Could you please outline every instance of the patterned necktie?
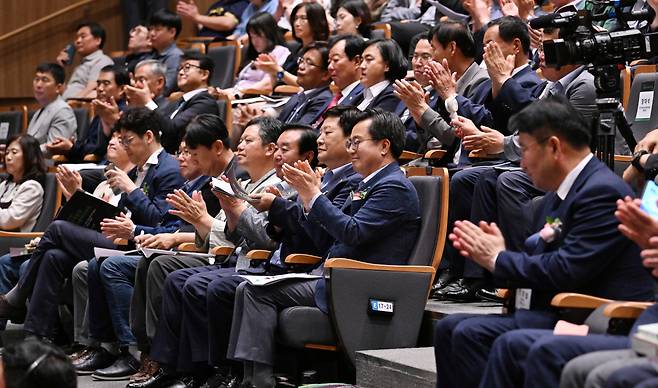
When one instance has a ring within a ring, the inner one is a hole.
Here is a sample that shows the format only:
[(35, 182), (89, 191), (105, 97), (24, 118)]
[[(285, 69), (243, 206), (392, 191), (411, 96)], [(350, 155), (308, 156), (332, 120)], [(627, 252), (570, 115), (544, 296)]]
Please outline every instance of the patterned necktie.
[(335, 94), (333, 98), (330, 102), (326, 110), (328, 110), (333, 107), (337, 105), (341, 98), (343, 97), (341, 92), (340, 91), (336, 94)]

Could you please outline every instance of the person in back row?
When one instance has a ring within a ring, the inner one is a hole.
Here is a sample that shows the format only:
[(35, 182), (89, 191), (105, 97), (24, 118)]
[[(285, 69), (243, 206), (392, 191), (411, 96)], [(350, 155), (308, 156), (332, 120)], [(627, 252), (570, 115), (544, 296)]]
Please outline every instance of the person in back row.
[(27, 133), (35, 138), (41, 145), (42, 152), (46, 150), (46, 144), (52, 142), (58, 137), (64, 138), (68, 139), (76, 135), (77, 122), (73, 110), (64, 100), (61, 95), (65, 78), (65, 74), (64, 70), (60, 65), (53, 63), (43, 63), (37, 66), (35, 76), (33, 80), (33, 90), (34, 96), (41, 108), (34, 113), (27, 128)]
[(167, 96), (177, 90), (177, 73), (183, 52), (177, 47), (176, 42), (182, 28), (181, 17), (166, 9), (160, 9), (151, 16), (148, 26), (149, 31), (149, 35), (154, 52), (153, 58), (159, 61), (165, 65), (167, 69), (166, 76), (166, 88), (164, 94)]

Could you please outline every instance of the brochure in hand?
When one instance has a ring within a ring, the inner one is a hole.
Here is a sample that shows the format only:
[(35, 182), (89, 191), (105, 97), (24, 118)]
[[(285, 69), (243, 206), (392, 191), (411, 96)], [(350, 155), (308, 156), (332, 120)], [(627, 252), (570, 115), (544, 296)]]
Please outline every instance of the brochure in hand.
[(70, 222), (83, 227), (95, 230), (100, 232), (100, 222), (105, 218), (113, 218), (117, 216), (121, 213), (121, 209), (102, 200), (82, 190), (78, 190), (73, 195), (66, 203), (59, 212), (56, 219)]

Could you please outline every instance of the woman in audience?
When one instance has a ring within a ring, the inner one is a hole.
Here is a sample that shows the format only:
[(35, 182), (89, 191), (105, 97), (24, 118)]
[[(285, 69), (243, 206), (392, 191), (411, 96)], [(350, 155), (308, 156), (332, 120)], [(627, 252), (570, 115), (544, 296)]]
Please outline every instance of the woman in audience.
[(6, 346), (2, 352), (2, 359), (0, 371), (0, 387), (13, 388), (48, 388), (52, 387), (65, 388), (75, 388), (77, 384), (77, 376), (69, 359), (61, 350), (50, 344), (34, 340), (29, 340)]
[(7, 230), (19, 230), (24, 233), (32, 230), (39, 216), (42, 207), (44, 192), (43, 186), (45, 182), (46, 169), (43, 155), (38, 142), (35, 138), (29, 135), (19, 135), (8, 139), (5, 159), (7, 178), (0, 182), (0, 229)]
[(275, 19), (271, 14), (262, 12), (255, 15), (250, 19), (247, 25), (247, 31), (249, 38), (249, 44), (244, 68), (240, 71), (237, 81), (233, 88), (216, 91), (221, 94), (227, 94), (231, 96), (241, 96), (245, 90), (250, 89), (266, 90), (272, 91), (275, 83), (273, 77), (269, 77), (257, 64), (256, 60), (259, 55), (265, 55), (278, 66), (282, 65), (291, 53), (285, 45), (282, 34), (278, 28)]
[(371, 17), (369, 8), (368, 7), (363, 0), (347, 0), (341, 4), (337, 11), (335, 21), (337, 35), (355, 35), (367, 38), (369, 37)]
[(361, 83), (364, 87), (364, 91), (360, 98), (353, 103), (361, 110), (370, 109), (378, 107), (384, 110), (394, 112), (400, 101), (394, 94), (393, 89), (393, 84), (395, 80), (401, 79), (405, 78), (408, 66), (408, 62), (402, 50), (396, 41), (388, 39), (377, 39), (368, 42), (362, 56), (361, 71), (362, 69)]
[(293, 8), (291, 15), (292, 34), (294, 39), (302, 45), (298, 49), (290, 55), (283, 65), (275, 63), (271, 56), (261, 54), (256, 62), (256, 66), (274, 78), (276, 82), (294, 86), (298, 86), (296, 74), (298, 65), (297, 63), (303, 48), (316, 41), (326, 41), (329, 36), (329, 26), (325, 9), (319, 3), (304, 3), (299, 4)]

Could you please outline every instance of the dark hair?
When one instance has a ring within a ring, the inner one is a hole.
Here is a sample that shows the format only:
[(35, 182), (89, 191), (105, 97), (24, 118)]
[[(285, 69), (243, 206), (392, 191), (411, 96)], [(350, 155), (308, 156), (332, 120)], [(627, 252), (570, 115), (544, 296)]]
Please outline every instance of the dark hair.
[(135, 108), (130, 108), (123, 112), (116, 126), (119, 130), (123, 129), (128, 131), (132, 131), (142, 138), (149, 129), (153, 134), (156, 141), (160, 142), (160, 135), (162, 124), (157, 113), (144, 107), (137, 107)]
[(414, 53), (417, 45), (419, 41), (424, 40), (430, 40), (428, 39), (428, 35), (426, 32), (422, 32), (415, 35), (411, 38), (409, 46), (409, 50), (407, 58), (410, 68), (412, 67), (412, 62)]
[(220, 140), (225, 148), (230, 148), (230, 138), (225, 124), (221, 118), (212, 114), (200, 114), (191, 120), (189, 124), (187, 125), (184, 139), (188, 148), (195, 149), (201, 145), (207, 148), (210, 148), (214, 142)]
[(530, 50), (530, 38), (527, 24), (517, 17), (513, 16), (504, 16), (490, 22), (488, 26), (490, 28), (494, 26), (498, 26), (499, 30), (498, 34), (503, 41), (510, 43), (515, 39), (519, 39), (524, 53), (529, 54)]
[(468, 26), (461, 22), (451, 20), (447, 20), (438, 24), (430, 30), (428, 37), (430, 41), (434, 37), (443, 47), (447, 47), (450, 43), (454, 41), (457, 47), (466, 58), (475, 58), (476, 52), (476, 47), (475, 40)]
[(35, 72), (46, 73), (51, 74), (57, 84), (63, 84), (65, 81), (65, 71), (63, 67), (56, 63), (40, 63), (37, 67)]
[(370, 10), (366, 4), (363, 0), (348, 0), (343, 2), (338, 6), (337, 10), (343, 8), (350, 13), (353, 17), (357, 17), (361, 19), (361, 22), (357, 29), (360, 35), (367, 37), (370, 32), (370, 23), (372, 22), (372, 18)]
[[(270, 52), (278, 45), (286, 45), (280, 29), (278, 28), (277, 23), (273, 16), (267, 12), (258, 12), (249, 19), (246, 28), (247, 33), (251, 32), (264, 36), (268, 41), (268, 46), (265, 51)], [(255, 60), (259, 54), (250, 43), (247, 50), (247, 60)]]
[(360, 112), (356, 107), (347, 105), (337, 105), (325, 111), (324, 116), (325, 118), (332, 117), (339, 117), (339, 125), (343, 131), (344, 137), (348, 137), (351, 135), (352, 129), (356, 123), (359, 116)]
[(175, 34), (175, 38), (178, 38), (182, 28), (182, 21), (180, 16), (168, 10), (163, 8), (155, 12), (150, 18), (148, 25), (149, 27), (154, 26), (163, 26), (167, 28), (174, 28), (176, 32)]
[(28, 340), (6, 346), (2, 353), (2, 360), (4, 371), (4, 379), (7, 388), (44, 388), (48, 387), (73, 388), (77, 387), (77, 375), (71, 362), (65, 354), (55, 346), (35, 340)]
[(291, 12), (290, 21), (291, 26), (293, 26), (292, 33), (295, 40), (300, 41), (302, 40), (296, 36), (294, 25), (297, 13), (301, 7), (305, 7), (307, 20), (312, 32), (313, 40), (316, 41), (325, 41), (328, 39), (330, 31), (324, 8), (319, 3), (309, 3), (303, 2), (296, 5)]
[(377, 39), (366, 42), (366, 48), (375, 45), (377, 48), (385, 63), (388, 65), (389, 69), (385, 74), (385, 78), (391, 82), (399, 79), (403, 79), (406, 77), (408, 66), (408, 62), (401, 48), (397, 42), (391, 39)]
[(322, 41), (313, 42), (307, 46), (302, 48), (299, 53), (300, 59), (307, 52), (311, 50), (316, 50), (321, 54), (322, 68), (323, 70), (327, 70), (329, 61), (329, 52), (328, 47), (326, 42)]
[[(30, 180), (34, 180), (40, 183), (43, 187), (45, 184), (45, 179), (47, 168), (45, 163), (45, 159), (41, 150), (40, 145), (37, 139), (30, 135), (24, 134), (23, 135), (17, 134), (7, 139), (6, 145), (8, 146), (15, 141), (20, 145), (23, 157), (23, 165), (24, 171), (21, 181), (16, 183), (22, 183)], [(8, 174), (8, 180), (13, 181), (14, 177)]]
[(281, 129), (281, 133), (294, 130), (301, 132), (300, 137), (298, 144), (299, 153), (302, 154), (310, 151), (313, 152), (313, 157), (310, 163), (311, 167), (315, 168), (319, 162), (317, 158), (318, 151), (317, 146), (317, 142), (318, 134), (316, 130), (312, 127), (307, 125), (299, 124), (284, 124)]
[(214, 71), (214, 63), (211, 58), (196, 51), (191, 50), (184, 52), (180, 59), (180, 64), (187, 60), (194, 60), (199, 61), (199, 65), (200, 69), (205, 70), (209, 72), (208, 77), (208, 83), (212, 78)]
[(339, 42), (343, 40), (345, 41), (345, 53), (349, 60), (353, 60), (357, 55), (361, 56), (366, 46), (366, 42), (362, 38), (352, 35), (342, 34), (344, 35), (333, 36), (329, 41), (328, 45), (329, 51), (335, 45)]
[(544, 99), (537, 100), (510, 118), (509, 125), (510, 129), (516, 130), (520, 133), (525, 133), (539, 140), (545, 139), (553, 135), (565, 140), (569, 144), (577, 148), (589, 146), (592, 136), (587, 122), (581, 113), (570, 104), (566, 97), (558, 95), (554, 95)]
[(385, 111), (379, 108), (367, 109), (357, 116), (355, 124), (364, 120), (371, 119), (371, 124), (368, 130), (369, 134), (373, 140), (382, 140), (386, 139), (390, 141), (391, 154), (396, 159), (399, 157), (404, 149), (405, 141), (405, 128), (402, 122), (398, 116), (391, 112)]
[(113, 65), (107, 65), (99, 71), (104, 73), (108, 72), (112, 72), (114, 75), (114, 79), (115, 83), (119, 86), (130, 85), (130, 77), (127, 71), (123, 66)]
[(78, 24), (75, 31), (79, 31), (82, 27), (88, 27), (92, 36), (100, 39), (100, 43), (99, 47), (101, 50), (104, 46), (106, 35), (104, 28), (100, 24), (90, 21), (89, 21)]
[(277, 119), (269, 117), (257, 117), (251, 120), (245, 125), (245, 129), (246, 128), (252, 125), (259, 125), (259, 136), (263, 144), (276, 143), (277, 140), (281, 132), (282, 126), (282, 122)]

